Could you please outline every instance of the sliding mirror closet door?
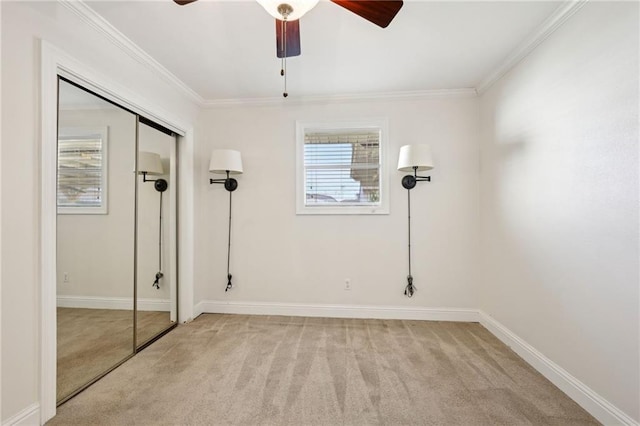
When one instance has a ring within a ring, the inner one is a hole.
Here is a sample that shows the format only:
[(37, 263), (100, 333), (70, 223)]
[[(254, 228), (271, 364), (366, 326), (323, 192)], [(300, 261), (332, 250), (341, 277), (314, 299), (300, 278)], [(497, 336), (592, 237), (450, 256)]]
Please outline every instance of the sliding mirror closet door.
[(103, 100), (98, 97), (63, 80), (59, 80), (58, 162), (57, 203), (57, 401), (62, 402), (93, 382), (132, 355), (134, 351), (134, 295), (135, 175), (132, 170), (136, 152), (136, 115)]
[(176, 138), (172, 133), (141, 118), (138, 126), (137, 233), (136, 302), (136, 344), (139, 349), (175, 325), (177, 320), (176, 213)]

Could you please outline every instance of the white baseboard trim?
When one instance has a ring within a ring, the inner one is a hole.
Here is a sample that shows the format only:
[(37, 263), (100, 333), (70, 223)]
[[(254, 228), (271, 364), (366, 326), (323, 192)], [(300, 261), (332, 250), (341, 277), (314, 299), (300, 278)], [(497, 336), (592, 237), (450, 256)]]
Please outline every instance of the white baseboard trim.
[(462, 322), (479, 322), (478, 311), (474, 309), (452, 308), (423, 308), (395, 306), (335, 305), (254, 302), (217, 301), (205, 300), (197, 304), (194, 308), (194, 318), (203, 313), (219, 313), (257, 315), (273, 315), (319, 317), (340, 318), (385, 319), (414, 320), (451, 321)]
[(639, 426), (638, 422), (608, 401), (540, 352), (483, 311), (479, 311), (480, 323), (500, 340), (513, 350), (528, 363), (598, 420), (605, 425), (624, 425)]
[(6, 420), (1, 424), (4, 426), (40, 426), (40, 407), (39, 403), (33, 403), (13, 416)]
[[(125, 310), (133, 310), (133, 304), (132, 298), (108, 297), (80, 296), (60, 295), (57, 298), (57, 307), (70, 308), (104, 309)], [(169, 312), (171, 308), (170, 300), (162, 299), (138, 298), (138, 310), (143, 311), (164, 311)]]

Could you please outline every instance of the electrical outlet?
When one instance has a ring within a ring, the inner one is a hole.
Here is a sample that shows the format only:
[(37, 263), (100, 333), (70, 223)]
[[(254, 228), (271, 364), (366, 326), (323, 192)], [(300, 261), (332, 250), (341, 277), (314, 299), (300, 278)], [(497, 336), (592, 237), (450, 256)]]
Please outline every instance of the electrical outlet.
[(69, 283), (69, 274), (68, 272), (64, 272), (63, 275), (63, 282), (65, 283)]
[(347, 290), (351, 290), (351, 281), (348, 277), (346, 280), (345, 278), (344, 289)]

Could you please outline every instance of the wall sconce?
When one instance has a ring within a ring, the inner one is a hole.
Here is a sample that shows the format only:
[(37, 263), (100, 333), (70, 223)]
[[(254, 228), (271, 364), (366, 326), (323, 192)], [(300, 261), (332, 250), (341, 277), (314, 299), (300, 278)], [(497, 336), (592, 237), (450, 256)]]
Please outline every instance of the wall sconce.
[(162, 266), (162, 208), (163, 204), (162, 199), (162, 194), (168, 189), (168, 184), (166, 180), (161, 178), (157, 179), (148, 179), (146, 175), (164, 175), (164, 170), (162, 164), (160, 155), (156, 153), (142, 151), (138, 153), (138, 174), (142, 174), (143, 178), (143, 182), (154, 182), (154, 188), (160, 193), (159, 210), (159, 249), (158, 258), (159, 266), (158, 271), (155, 275), (155, 279), (151, 287), (160, 288), (159, 280), (163, 277)]
[(147, 179), (147, 175), (164, 175), (164, 170), (162, 164), (160, 155), (156, 153), (140, 151), (138, 155), (138, 174), (143, 174), (143, 182), (154, 182), (154, 186), (157, 191), (161, 193), (165, 191), (168, 187), (168, 182), (164, 179)]
[(414, 188), (418, 182), (426, 181), (431, 182), (431, 176), (418, 176), (416, 172), (430, 170), (434, 168), (431, 152), (429, 145), (423, 144), (418, 145), (406, 145), (401, 147), (399, 157), (397, 169), (406, 172), (413, 172), (413, 175), (405, 175), (402, 179), (402, 186), (407, 189), (408, 209), (408, 259), (409, 273), (407, 277), (408, 284), (405, 289), (404, 294), (408, 297), (412, 297), (416, 289), (413, 283), (413, 279), (411, 271), (411, 213), (410, 190)]
[(237, 189), (238, 183), (236, 179), (230, 177), (230, 174), (241, 174), (243, 170), (241, 155), (239, 151), (224, 149), (213, 150), (210, 161), (209, 168), (209, 173), (226, 173), (226, 178), (220, 179), (209, 179), (210, 184), (223, 184), (225, 188), (229, 193), (229, 218), (228, 241), (227, 276), (227, 285), (224, 292), (226, 292), (232, 288), (232, 276), (230, 273), (230, 257), (231, 235), (232, 201), (232, 193)]

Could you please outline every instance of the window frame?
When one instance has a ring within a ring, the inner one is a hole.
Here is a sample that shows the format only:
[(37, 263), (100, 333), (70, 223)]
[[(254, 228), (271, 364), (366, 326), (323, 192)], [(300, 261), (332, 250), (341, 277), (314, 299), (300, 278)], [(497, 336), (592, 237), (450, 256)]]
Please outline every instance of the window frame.
[[(57, 205), (58, 201), (58, 185), (56, 181), (56, 205), (58, 214), (73, 215), (84, 215), (99, 214), (104, 215), (108, 214), (108, 127), (66, 127), (59, 128), (57, 140), (59, 146), (60, 140), (87, 139), (94, 139), (99, 138), (101, 142), (102, 159), (101, 164), (101, 185), (102, 191), (101, 205), (96, 207), (78, 206), (61, 206)], [(59, 171), (59, 160), (58, 158), (56, 168), (57, 174)]]
[[(387, 164), (388, 160), (388, 118), (374, 118), (370, 119), (319, 121), (312, 121), (300, 120), (296, 121), (296, 215), (381, 215), (389, 214), (389, 176)], [(319, 204), (311, 206), (306, 205), (306, 177), (304, 159), (304, 150), (305, 136), (306, 132), (323, 131), (343, 131), (347, 132), (359, 130), (380, 130), (379, 153), (380, 199), (379, 204), (374, 206), (368, 205), (363, 206), (350, 204)]]

